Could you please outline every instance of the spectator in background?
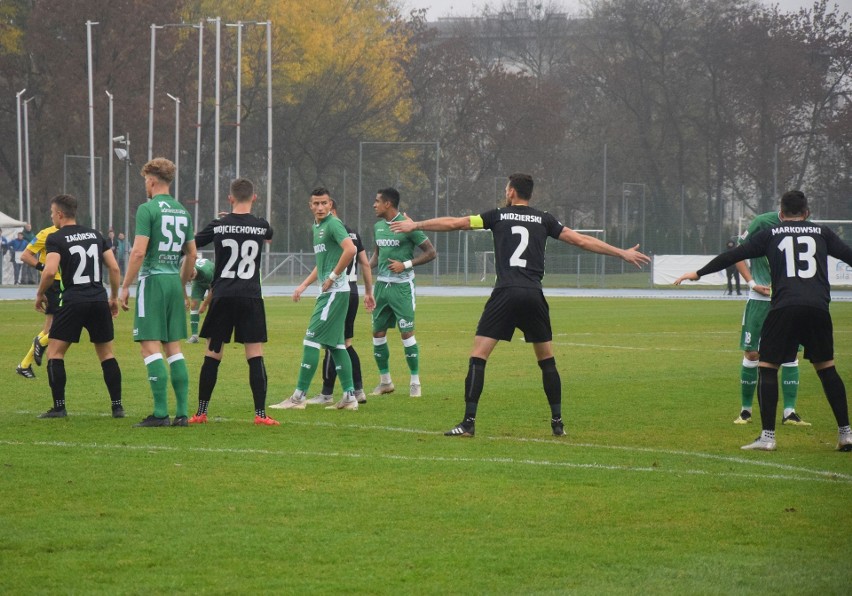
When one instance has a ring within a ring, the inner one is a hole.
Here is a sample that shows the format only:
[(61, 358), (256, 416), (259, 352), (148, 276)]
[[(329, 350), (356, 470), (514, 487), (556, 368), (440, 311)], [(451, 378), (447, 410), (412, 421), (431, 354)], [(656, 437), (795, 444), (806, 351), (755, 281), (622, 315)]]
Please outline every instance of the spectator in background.
[(11, 254), (10, 259), (14, 268), (14, 282), (16, 286), (22, 283), (21, 277), (23, 265), (18, 254), (25, 250), (28, 244), (23, 235), (23, 232), (18, 232), (16, 238), (8, 242), (8, 249)]
[[(727, 295), (733, 295), (732, 279), (735, 281), (736, 291), (736, 295), (741, 296), (741, 291), (740, 276), (735, 264), (726, 268), (727, 290)], [(731, 250), (737, 246), (737, 242), (736, 238), (731, 238), (726, 244), (726, 249)]]
[(123, 275), (125, 270), (125, 261), (127, 250), (127, 244), (124, 232), (120, 232), (115, 243), (115, 255), (118, 262), (121, 274)]

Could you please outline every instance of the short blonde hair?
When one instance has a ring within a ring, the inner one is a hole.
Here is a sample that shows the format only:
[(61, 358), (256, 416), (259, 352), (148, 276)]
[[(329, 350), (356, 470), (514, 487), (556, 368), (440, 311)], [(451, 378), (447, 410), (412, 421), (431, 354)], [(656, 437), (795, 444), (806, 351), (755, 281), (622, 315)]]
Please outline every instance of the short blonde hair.
[(144, 165), (141, 171), (142, 176), (154, 176), (164, 183), (171, 184), (175, 177), (176, 168), (174, 163), (168, 159), (159, 157), (151, 160)]

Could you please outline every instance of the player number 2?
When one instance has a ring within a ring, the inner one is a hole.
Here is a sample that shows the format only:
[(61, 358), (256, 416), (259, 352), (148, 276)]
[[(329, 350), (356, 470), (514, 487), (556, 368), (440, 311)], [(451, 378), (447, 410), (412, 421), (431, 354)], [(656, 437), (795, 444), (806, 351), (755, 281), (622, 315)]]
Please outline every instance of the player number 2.
[[(226, 239), (222, 241), (222, 246), (229, 249), (230, 255), (221, 273), (221, 277), (226, 278), (231, 278), (250, 279), (254, 276), (255, 268), (255, 260), (259, 252), (259, 245), (257, 241), (251, 240), (247, 240), (241, 244), (233, 239)], [(238, 264), (237, 262), (238, 257), (240, 259)], [(236, 271), (233, 270), (236, 264)]]
[(518, 246), (510, 258), (509, 265), (515, 267), (526, 267), (527, 263), (526, 259), (521, 258), (521, 256), (525, 251), (529, 242), (529, 233), (528, 229), (522, 226), (512, 226), (511, 229), (512, 234), (520, 236), (519, 244)]
[[(794, 238), (791, 236), (787, 236), (779, 243), (778, 248), (784, 254), (786, 262), (786, 274), (788, 278), (796, 277), (803, 278), (811, 278), (816, 274), (817, 268), (814, 256), (816, 252), (816, 243), (813, 237), (807, 236), (802, 236), (796, 237), (796, 242), (801, 248), (797, 256), (794, 246)], [(797, 267), (797, 262), (801, 263), (801, 267)]]
[[(79, 263), (73, 275), (73, 284), (79, 285), (92, 283), (92, 276), (95, 283), (100, 282), (100, 267), (98, 247), (96, 244), (91, 244), (87, 250), (79, 245), (73, 245), (69, 248), (69, 252), (79, 257)], [(92, 259), (93, 265), (90, 270), (90, 274), (87, 274), (87, 269), (89, 269), (88, 258)]]

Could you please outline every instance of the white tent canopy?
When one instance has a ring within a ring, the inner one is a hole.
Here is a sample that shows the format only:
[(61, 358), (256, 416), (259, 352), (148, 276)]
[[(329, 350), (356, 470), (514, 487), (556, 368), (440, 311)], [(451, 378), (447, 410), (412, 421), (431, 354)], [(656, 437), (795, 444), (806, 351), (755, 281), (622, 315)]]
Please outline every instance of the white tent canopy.
[(22, 227), (27, 223), (16, 219), (0, 211), (0, 229)]

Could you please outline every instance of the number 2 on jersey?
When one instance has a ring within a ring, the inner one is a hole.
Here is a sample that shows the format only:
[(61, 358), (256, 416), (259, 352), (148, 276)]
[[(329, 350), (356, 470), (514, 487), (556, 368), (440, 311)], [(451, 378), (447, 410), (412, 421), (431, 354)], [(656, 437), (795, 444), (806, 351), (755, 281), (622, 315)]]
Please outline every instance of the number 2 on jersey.
[(509, 265), (513, 267), (526, 267), (527, 263), (526, 259), (521, 258), (521, 256), (525, 251), (529, 243), (529, 231), (526, 227), (520, 226), (512, 226), (511, 229), (512, 234), (520, 236), (519, 244), (509, 260)]

